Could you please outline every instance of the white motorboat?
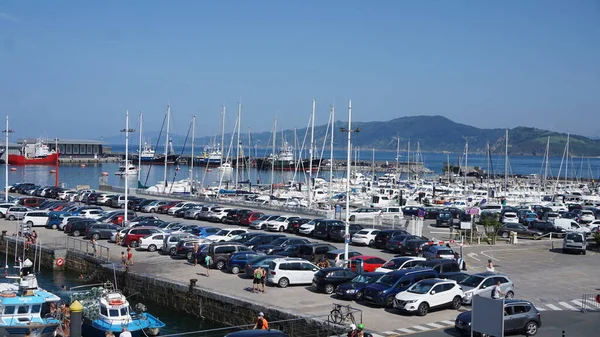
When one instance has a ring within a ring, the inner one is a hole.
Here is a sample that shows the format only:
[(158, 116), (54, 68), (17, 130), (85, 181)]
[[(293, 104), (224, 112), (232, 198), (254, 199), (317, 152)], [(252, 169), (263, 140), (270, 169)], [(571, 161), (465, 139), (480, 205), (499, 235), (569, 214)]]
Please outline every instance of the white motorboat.
[(130, 162), (126, 163), (125, 163), (120, 166), (118, 171), (114, 173), (116, 174), (114, 175), (122, 176), (126, 176), (137, 175), (138, 173), (138, 168)]

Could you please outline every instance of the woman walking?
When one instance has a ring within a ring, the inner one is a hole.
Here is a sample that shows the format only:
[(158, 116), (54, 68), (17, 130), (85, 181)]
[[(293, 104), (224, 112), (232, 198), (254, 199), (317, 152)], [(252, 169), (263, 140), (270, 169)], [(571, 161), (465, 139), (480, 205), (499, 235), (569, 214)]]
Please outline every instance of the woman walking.
[(129, 245), (127, 248), (127, 264), (132, 265), (134, 264), (133, 255), (132, 249)]

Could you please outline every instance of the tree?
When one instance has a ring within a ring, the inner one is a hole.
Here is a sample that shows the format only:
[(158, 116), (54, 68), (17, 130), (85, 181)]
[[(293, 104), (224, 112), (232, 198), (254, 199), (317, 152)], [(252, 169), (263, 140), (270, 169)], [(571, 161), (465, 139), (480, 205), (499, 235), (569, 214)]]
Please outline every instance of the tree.
[[(499, 217), (497, 213), (492, 216), (488, 216), (484, 217), (481, 221), (481, 223), (485, 229), (486, 233), (486, 234), (491, 240), (491, 244), (495, 244), (496, 243), (497, 233), (500, 228), (503, 224), (499, 221)], [(489, 240), (488, 243), (490, 243)]]

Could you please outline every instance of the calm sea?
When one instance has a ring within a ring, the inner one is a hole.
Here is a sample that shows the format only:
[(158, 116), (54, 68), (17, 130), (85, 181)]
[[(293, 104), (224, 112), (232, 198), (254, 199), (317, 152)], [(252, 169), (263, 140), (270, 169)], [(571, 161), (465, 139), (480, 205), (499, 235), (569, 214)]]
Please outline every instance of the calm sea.
[[(70, 188), (74, 188), (80, 185), (88, 185), (92, 188), (97, 188), (103, 172), (108, 173), (107, 179), (109, 184), (121, 187), (125, 185), (125, 179), (113, 174), (119, 169), (119, 164), (115, 163), (105, 164), (87, 164), (85, 168), (78, 165), (61, 165), (59, 171), (59, 182)], [(565, 172), (570, 178), (600, 179), (600, 158), (570, 158), (567, 166), (565, 161), (559, 157), (551, 157), (548, 161), (548, 175), (565, 177)], [(54, 185), (55, 181), (55, 175), (49, 171), (54, 168), (50, 166), (14, 166), (17, 171), (9, 171), (9, 185), (19, 182), (32, 182), (41, 186)], [(533, 174), (543, 175), (545, 168), (544, 156), (516, 156), (508, 158), (508, 174), (528, 175)], [(454, 153), (447, 154), (423, 152), (420, 156), (411, 155), (411, 162), (422, 161), (426, 167), (437, 173), (442, 173), (442, 168), (448, 160), (451, 165), (458, 165), (460, 154)], [(503, 155), (492, 155), (489, 161), (484, 154), (468, 154), (468, 166), (477, 166), (496, 174), (505, 174), (505, 159)], [(141, 169), (140, 178), (141, 183), (147, 185), (153, 185), (165, 178), (164, 166), (160, 165), (148, 166), (144, 165)], [(253, 183), (268, 183), (272, 180), (270, 172), (251, 169), (238, 173), (237, 181), (244, 181), (249, 180)], [(207, 185), (217, 185), (220, 178), (218, 171), (195, 167), (193, 177)], [(167, 181), (179, 180), (190, 177), (189, 167), (181, 166), (178, 171), (175, 166), (169, 166), (166, 173)], [(291, 180), (304, 181), (307, 174), (302, 172), (276, 172), (273, 179), (277, 183)], [(396, 152), (382, 151), (376, 151), (374, 155), (377, 162), (388, 162), (392, 164), (396, 162)], [(370, 163), (373, 159), (373, 151), (362, 150), (352, 153), (358, 156), (358, 160)], [(347, 155), (346, 150), (334, 150), (334, 158), (338, 160), (345, 160)], [(124, 146), (115, 144), (112, 148), (113, 152), (125, 152)], [(270, 154), (270, 149), (258, 149), (257, 153), (260, 157)], [(5, 183), (4, 167), (0, 167), (1, 180), (0, 184), (4, 189)], [(128, 181), (129, 186), (136, 186), (136, 177), (130, 177)], [(329, 175), (326, 167), (318, 175), (325, 178)], [(406, 162), (406, 153), (401, 151), (399, 161)], [(334, 172), (335, 177), (345, 176), (345, 171)], [(176, 152), (189, 155), (191, 151), (185, 151), (175, 148)], [(325, 149), (323, 158), (329, 159), (329, 150)], [(229, 176), (224, 178), (235, 182), (235, 176)], [(199, 154), (201, 150), (196, 150), (194, 154)], [(461, 165), (465, 165), (464, 156)], [(302, 157), (307, 158), (307, 154)], [(130, 149), (131, 153), (135, 151)]]

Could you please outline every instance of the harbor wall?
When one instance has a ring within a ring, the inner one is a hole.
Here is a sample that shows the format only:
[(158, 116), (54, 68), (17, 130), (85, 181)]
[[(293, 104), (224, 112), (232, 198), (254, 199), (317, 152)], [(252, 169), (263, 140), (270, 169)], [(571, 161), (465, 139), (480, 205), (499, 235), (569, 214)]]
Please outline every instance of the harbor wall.
[[(196, 279), (192, 279), (188, 285), (148, 274), (138, 273), (120, 269), (120, 264), (107, 263), (87, 253), (72, 250), (51, 248), (40, 246), (37, 250), (32, 246), (24, 252), (23, 239), (12, 237), (2, 237), (0, 241), (0, 250), (8, 254), (10, 262), (14, 261), (15, 251), (15, 245), (18, 258), (24, 256), (33, 261), (37, 256), (37, 261), (41, 261), (42, 268), (55, 270), (65, 269), (79, 273), (90, 283), (98, 282), (115, 281), (126, 296), (135, 296), (136, 301), (150, 301), (167, 308), (191, 315), (198, 318), (210, 320), (226, 326), (247, 326), (255, 322), (258, 312), (263, 312), (269, 321), (271, 327), (284, 331), (292, 337), (316, 337), (331, 336), (340, 328), (316, 317), (305, 317), (283, 309), (254, 302), (247, 301), (210, 289), (199, 286)], [(57, 260), (63, 258), (64, 264), (60, 266), (57, 264)]]

